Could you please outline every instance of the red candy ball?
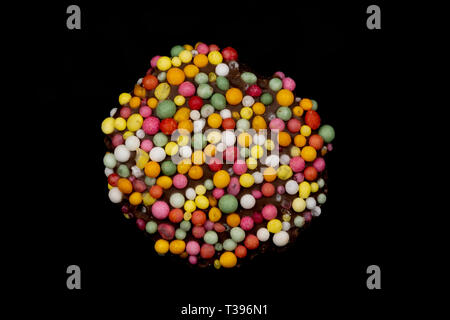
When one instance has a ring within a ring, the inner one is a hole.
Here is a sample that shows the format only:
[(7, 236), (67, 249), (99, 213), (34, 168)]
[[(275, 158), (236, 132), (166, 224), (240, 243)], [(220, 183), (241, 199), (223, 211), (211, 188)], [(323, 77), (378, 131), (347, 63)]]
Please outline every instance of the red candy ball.
[(246, 90), (246, 94), (251, 96), (254, 97), (258, 97), (262, 94), (262, 90), (261, 89), (258, 85), (254, 84), (253, 84)]
[(148, 90), (152, 90), (157, 87), (158, 83), (158, 79), (155, 76), (151, 75), (147, 75), (143, 78), (142, 82), (142, 86), (143, 84), (144, 88)]
[(175, 232), (175, 228), (171, 225), (166, 223), (162, 223), (160, 224), (159, 224), (157, 229), (162, 238), (166, 240), (170, 240), (174, 238)]
[(227, 130), (228, 129), (234, 129), (236, 124), (235, 123), (234, 119), (232, 118), (227, 118), (223, 120), (222, 125), (223, 129)]
[(289, 120), (287, 124), (287, 127), (290, 132), (295, 133), (299, 132), (301, 127), (301, 123), (300, 120), (293, 118)]
[(264, 183), (261, 188), (261, 191), (265, 197), (271, 197), (275, 192), (275, 188), (273, 184), (269, 183)]
[(204, 236), (205, 232), (206, 232), (204, 227), (202, 226), (194, 226), (192, 230), (192, 235), (196, 238), (202, 238)]
[(180, 223), (183, 219), (184, 217), (183, 212), (181, 209), (177, 208), (173, 209), (169, 212), (169, 220), (174, 223)]
[(319, 128), (321, 120), (319, 115), (316, 111), (312, 110), (310, 110), (306, 112), (305, 119), (306, 124), (309, 126), (314, 130)]
[(130, 117), (131, 113), (132, 113), (131, 108), (127, 107), (122, 107), (119, 112), (121, 117), (125, 119), (128, 119)]
[(205, 223), (206, 219), (206, 215), (203, 211), (199, 210), (193, 212), (191, 220), (194, 225), (197, 226), (201, 226)]
[(200, 252), (200, 256), (205, 259), (208, 259), (213, 257), (215, 253), (215, 249), (213, 245), (204, 243), (201, 247)]
[(324, 143), (323, 139), (320, 135), (316, 134), (312, 135), (311, 135), (309, 139), (309, 145), (313, 147), (314, 149), (319, 150), (323, 147), (323, 143)]
[(191, 110), (200, 110), (203, 105), (203, 99), (198, 96), (194, 96), (189, 99), (188, 104)]
[(147, 187), (144, 181), (137, 179), (132, 182), (133, 190), (137, 191), (135, 192), (140, 192), (140, 193), (144, 192), (147, 188)]
[(172, 118), (167, 118), (163, 120), (162, 120), (160, 124), (160, 131), (167, 135), (171, 135), (177, 128), (177, 122)]
[(117, 183), (120, 178), (120, 177), (117, 173), (113, 173), (108, 176), (108, 182), (111, 186), (116, 187), (117, 185)]
[(316, 168), (312, 166), (309, 166), (304, 170), (303, 174), (306, 180), (311, 181), (312, 181), (316, 180), (318, 173)]
[(214, 230), (219, 233), (224, 232), (226, 229), (224, 225), (220, 223), (214, 223)]
[(223, 165), (222, 161), (220, 159), (213, 157), (215, 158), (211, 158), (208, 164), (209, 167), (211, 171), (215, 172), (220, 170), (221, 168), (222, 170)]
[(243, 258), (247, 255), (247, 251), (246, 247), (242, 245), (238, 245), (235, 250), (235, 255), (239, 258)]
[(220, 49), (216, 44), (213, 44), (209, 45), (209, 49), (210, 53), (212, 51), (219, 51)]
[(237, 52), (234, 48), (230, 47), (227, 47), (222, 50), (222, 55), (225, 61), (228, 61), (237, 60), (238, 56)]
[(248, 234), (244, 241), (245, 248), (246, 247), (251, 250), (255, 249), (259, 246), (259, 242), (258, 238), (254, 235), (252, 234)]
[(252, 216), (253, 219), (255, 224), (261, 223), (263, 222), (263, 218), (262, 214), (258, 212), (254, 212)]

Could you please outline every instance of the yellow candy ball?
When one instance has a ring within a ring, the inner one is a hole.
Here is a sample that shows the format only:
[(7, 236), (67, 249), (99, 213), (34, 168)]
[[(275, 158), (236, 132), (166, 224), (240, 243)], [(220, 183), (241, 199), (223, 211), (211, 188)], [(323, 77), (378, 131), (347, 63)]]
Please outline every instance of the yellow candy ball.
[(180, 146), (186, 146), (189, 142), (189, 136), (185, 135), (180, 135), (177, 139), (177, 144)]
[(207, 141), (212, 144), (216, 144), (220, 142), (222, 138), (222, 136), (221, 132), (217, 131), (212, 131), (208, 133), (207, 137)]
[(243, 107), (240, 112), (240, 116), (245, 119), (249, 120), (253, 115), (253, 111), (252, 108), (248, 107)]
[(300, 148), (295, 146), (292, 146), (290, 150), (290, 154), (292, 158), (293, 157), (300, 156)]
[(251, 157), (250, 156), (247, 160), (246, 158), (246, 162), (248, 169), (253, 170), (257, 168), (258, 162), (255, 158)]
[(252, 107), (253, 111), (256, 115), (260, 115), (264, 114), (266, 109), (263, 103), (259, 102), (255, 102)]
[(155, 201), (156, 203), (156, 199), (150, 196), (149, 192), (145, 192), (143, 195), (143, 202), (145, 206), (149, 206), (153, 204)]
[(214, 72), (210, 72), (208, 75), (208, 78), (209, 82), (215, 82), (217, 78), (217, 76)]
[(127, 123), (125, 119), (121, 117), (119, 117), (115, 119), (114, 125), (116, 129), (120, 131), (125, 130)]
[(271, 219), (267, 224), (267, 228), (269, 232), (273, 233), (277, 233), (281, 231), (282, 229), (282, 222), (278, 219)]
[[(185, 102), (185, 97), (181, 95), (177, 95), (176, 97), (175, 95), (173, 102), (174, 100), (174, 103), (178, 106), (182, 106)], [(180, 121), (175, 118), (175, 115), (174, 118), (176, 121)], [(182, 111), (181, 110), (180, 108), (177, 112), (178, 114), (178, 111)], [(188, 118), (184, 119), (182, 120), (187, 120)]]
[(317, 182), (313, 182), (310, 184), (311, 188), (311, 192), (313, 192), (313, 193), (318, 191), (319, 190), (319, 186)]
[(176, 254), (180, 254), (184, 252), (186, 245), (184, 241), (183, 240), (175, 239), (177, 240), (172, 240), (170, 243), (169, 249), (171, 253)]
[(185, 212), (183, 216), (183, 219), (187, 221), (189, 221), (192, 217), (192, 213), (190, 212)]
[(166, 56), (163, 56), (159, 58), (156, 65), (158, 69), (162, 71), (166, 71), (171, 68), (172, 65), (171, 60), (170, 58)]
[(127, 126), (128, 130), (133, 131), (133, 132), (139, 130), (142, 126), (143, 121), (143, 117), (140, 114), (136, 113), (134, 114), (132, 114), (127, 120)]
[(234, 120), (238, 120), (240, 119), (240, 115), (239, 112), (235, 111), (232, 112), (232, 117)]
[(192, 200), (187, 200), (184, 205), (184, 210), (187, 212), (193, 213), (191, 212), (195, 211), (196, 207), (196, 203)]
[(211, 128), (215, 128), (215, 129), (220, 127), (222, 123), (222, 118), (219, 114), (215, 113), (212, 113), (208, 118), (207, 120), (208, 124)]
[(207, 191), (205, 186), (203, 185), (198, 185), (195, 187), (195, 191), (197, 195), (204, 195), (206, 192)]
[(189, 51), (191, 51), (195, 48), (193, 46), (189, 44), (187, 44), (183, 45), (184, 48)]
[(300, 131), (301, 135), (302, 135), (306, 137), (310, 136), (311, 134), (311, 128), (307, 125), (303, 125), (302, 127), (301, 125)]
[(161, 176), (156, 180), (156, 184), (160, 186), (161, 187), (166, 190), (170, 188), (172, 185), (172, 179), (170, 177), (166, 176)]
[(164, 254), (168, 252), (169, 250), (169, 243), (168, 241), (163, 239), (160, 239), (156, 241), (154, 247), (155, 251), (160, 254)]
[(222, 216), (221, 210), (216, 207), (212, 207), (209, 212), (208, 214), (209, 220), (211, 220), (213, 222), (219, 221)]
[(142, 203), (143, 199), (142, 194), (139, 192), (134, 192), (129, 196), (129, 200), (130, 204), (137, 206), (138, 205)]
[(155, 89), (154, 94), (157, 99), (161, 101), (162, 100), (164, 100), (169, 96), (170, 92), (171, 89), (169, 84), (165, 82), (164, 83), (160, 83)]
[(223, 59), (222, 54), (218, 51), (211, 51), (210, 53), (209, 51), (208, 57), (209, 63), (214, 64), (212, 65), (217, 65), (221, 63), (222, 63)]
[(220, 269), (221, 265), (219, 260), (217, 259), (215, 259), (214, 262), (214, 266), (216, 269)]
[(120, 105), (124, 105), (128, 103), (131, 100), (132, 96), (128, 93), (121, 93), (119, 96), (119, 103)]
[(104, 134), (111, 134), (113, 131), (114, 133), (115, 125), (115, 119), (111, 117), (107, 117), (109, 118), (104, 119), (101, 125), (101, 129)]
[(135, 156), (136, 166), (140, 169), (144, 169), (149, 160), (149, 154), (143, 150), (139, 148), (138, 148), (136, 152), (136, 158)]
[(249, 147), (252, 142), (252, 136), (248, 133), (244, 132), (240, 134), (239, 135), (237, 139), (238, 144), (243, 147)]
[(186, 158), (184, 159), (183, 159), (178, 163), (177, 168), (178, 173), (182, 174), (186, 174), (188, 172), (192, 165), (191, 159), (187, 158)]
[(251, 174), (247, 173), (240, 175), (239, 181), (242, 187), (247, 188), (251, 187), (254, 183), (254, 178)]
[(271, 139), (267, 139), (265, 142), (265, 148), (270, 151), (274, 149), (275, 148), (275, 144)]
[(264, 150), (260, 145), (256, 145), (252, 147), (250, 151), (251, 155), (251, 157), (258, 159), (262, 157), (264, 154)]
[(300, 198), (301, 198), (305, 199), (309, 197), (311, 191), (311, 187), (309, 183), (306, 181), (304, 181), (299, 184), (299, 194)]
[(224, 252), (220, 257), (219, 261), (221, 266), (222, 266), (225, 268), (230, 268), (234, 267), (237, 263), (237, 258), (235, 254), (233, 252), (227, 251), (228, 252)]
[(176, 154), (178, 152), (179, 148), (177, 144), (176, 143), (171, 141), (172, 142), (167, 143), (165, 147), (165, 151), (167, 155), (172, 156)]
[(172, 65), (175, 67), (179, 67), (182, 63), (181, 59), (178, 57), (173, 57), (171, 61)]
[(179, 55), (180, 60), (184, 63), (189, 63), (192, 59), (193, 58), (192, 53), (188, 50), (184, 50), (180, 52)]
[(123, 135), (123, 139), (125, 140), (129, 137), (134, 135), (135, 134), (131, 131), (126, 131)]
[(209, 144), (205, 147), (204, 152), (204, 154), (208, 157), (214, 157), (216, 152), (216, 148), (215, 145), (211, 144)]
[(114, 186), (111, 186), (108, 182), (107, 186), (110, 191), (113, 187)]
[(201, 150), (197, 150), (193, 152), (191, 158), (192, 163), (196, 165), (201, 165), (205, 163), (206, 157), (203, 151)]
[(198, 208), (203, 209), (207, 209), (209, 206), (209, 201), (207, 197), (203, 195), (198, 195), (195, 199), (195, 203)]
[(295, 212), (303, 212), (305, 210), (306, 206), (306, 201), (302, 198), (295, 198), (292, 203), (292, 207)]
[(279, 179), (283, 180), (287, 180), (288, 179), (293, 175), (293, 171), (292, 170), (288, 165), (282, 165), (278, 168), (277, 173), (277, 175)]

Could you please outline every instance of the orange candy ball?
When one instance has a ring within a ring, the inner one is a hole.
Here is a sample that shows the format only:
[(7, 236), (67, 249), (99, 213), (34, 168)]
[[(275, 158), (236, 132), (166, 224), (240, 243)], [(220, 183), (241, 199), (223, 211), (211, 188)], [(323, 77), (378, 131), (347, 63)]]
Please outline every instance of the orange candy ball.
[(236, 88), (230, 88), (226, 93), (226, 98), (227, 102), (231, 105), (235, 105), (239, 104), (242, 100), (243, 99), (243, 95), (240, 89)]
[(192, 212), (192, 214), (191, 221), (194, 225), (199, 226), (203, 225), (206, 221), (206, 215), (203, 211), (199, 210)]
[(239, 226), (240, 222), (240, 218), (238, 214), (234, 213), (230, 214), (229, 214), (226, 219), (227, 224), (231, 227), (235, 227)]
[(277, 92), (276, 99), (279, 105), (284, 106), (286, 107), (291, 105), (294, 101), (294, 97), (293, 93), (289, 90), (285, 89), (281, 89), (278, 93)]
[(202, 178), (203, 174), (203, 170), (201, 166), (195, 165), (191, 167), (188, 172), (189, 177), (194, 180), (198, 180), (198, 179)]
[(154, 199), (158, 199), (162, 196), (163, 192), (163, 188), (161, 186), (157, 185), (154, 185), (150, 188), (149, 193)]
[(160, 174), (161, 168), (160, 170), (160, 166), (158, 163), (154, 161), (150, 161), (145, 165), (144, 170), (145, 173), (148, 177), (155, 178)]
[(314, 149), (319, 150), (323, 147), (324, 142), (322, 137), (320, 135), (316, 134), (312, 135), (311, 135), (309, 139), (309, 145), (313, 147)]
[(195, 65), (199, 68), (205, 67), (208, 63), (208, 59), (206, 55), (202, 54), (199, 54), (195, 56), (193, 61)]
[(290, 135), (286, 132), (282, 131), (283, 132), (279, 132), (278, 137), (278, 141), (279, 145), (285, 147), (290, 145), (292, 140)]
[(125, 194), (129, 194), (131, 193), (133, 189), (132, 184), (128, 179), (124, 178), (120, 178), (117, 183), (117, 185), (120, 191)]
[(235, 253), (236, 257), (240, 258), (244, 258), (247, 254), (247, 250), (245, 246), (241, 245), (238, 245), (235, 250)]
[(174, 223), (178, 223), (182, 221), (184, 216), (182, 210), (178, 208), (174, 208), (176, 209), (172, 209), (169, 213), (169, 220)]
[(177, 68), (172, 68), (168, 70), (167, 75), (167, 82), (172, 85), (180, 85), (185, 79), (185, 74), (181, 69)]

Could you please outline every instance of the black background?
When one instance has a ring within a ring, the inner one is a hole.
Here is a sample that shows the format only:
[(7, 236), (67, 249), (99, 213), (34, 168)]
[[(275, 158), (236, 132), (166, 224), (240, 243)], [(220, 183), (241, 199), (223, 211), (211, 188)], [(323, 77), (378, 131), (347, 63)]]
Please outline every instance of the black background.
[[(396, 209), (384, 195), (392, 190), (393, 168), (386, 162), (385, 153), (394, 152), (389, 143), (390, 115), (382, 112), (390, 98), (389, 93), (392, 80), (387, 72), (392, 65), (389, 47), (392, 42), (393, 12), (382, 3), (382, 30), (368, 30), (366, 24), (368, 3), (331, 5), (323, 3), (294, 5), (288, 2), (264, 3), (259, 1), (212, 3), (168, 2), (94, 5), (78, 1), (81, 8), (81, 30), (67, 30), (66, 25), (68, 3), (38, 8), (43, 16), (36, 30), (41, 37), (39, 54), (35, 67), (42, 77), (37, 99), (45, 108), (38, 114), (50, 123), (43, 135), (58, 133), (58, 142), (46, 148), (50, 159), (57, 159), (46, 172), (51, 180), (51, 205), (44, 206), (46, 213), (40, 220), (46, 227), (35, 239), (36, 248), (28, 259), (39, 260), (43, 271), (38, 279), (51, 300), (71, 308), (80, 309), (93, 304), (101, 308), (118, 308), (141, 309), (149, 315), (166, 312), (167, 319), (180, 318), (180, 307), (189, 303), (198, 305), (249, 304), (268, 304), (270, 317), (282, 319), (312, 307), (317, 314), (335, 311), (342, 315), (360, 315), (358, 306), (376, 313), (391, 304), (399, 285), (402, 253), (393, 236), (393, 213)], [(130, 221), (124, 219), (118, 206), (111, 204), (108, 198), (102, 158), (106, 150), (100, 128), (101, 122), (117, 104), (118, 94), (132, 89), (137, 79), (145, 75), (152, 56), (168, 54), (172, 45), (189, 43), (193, 45), (198, 41), (236, 48), (240, 60), (267, 77), (280, 69), (297, 82), (296, 95), (317, 100), (323, 123), (330, 123), (335, 129), (334, 150), (328, 154), (329, 194), (321, 214), (302, 234), (293, 248), (284, 254), (260, 256), (253, 262), (232, 270), (196, 270), (155, 255), (151, 240)], [(72, 264), (80, 265), (82, 272), (82, 290), (66, 289), (66, 267)], [(366, 268), (372, 264), (380, 265), (382, 272), (382, 290), (368, 290)]]

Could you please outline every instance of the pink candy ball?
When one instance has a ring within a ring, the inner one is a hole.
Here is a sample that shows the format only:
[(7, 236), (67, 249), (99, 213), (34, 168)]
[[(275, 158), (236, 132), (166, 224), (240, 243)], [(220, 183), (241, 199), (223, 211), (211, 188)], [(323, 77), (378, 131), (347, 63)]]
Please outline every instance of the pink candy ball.
[(299, 156), (291, 157), (289, 165), (293, 171), (294, 172), (299, 172), (303, 171), (305, 167), (305, 163), (304, 159)]
[(285, 74), (283, 72), (279, 71), (278, 71), (276, 72), (275, 72), (274, 76), (276, 76), (280, 78), (280, 79), (284, 79), (285, 78)]
[(227, 188), (227, 193), (232, 194), (230, 195), (236, 196), (239, 194), (240, 190), (240, 183), (238, 178), (236, 177), (232, 177), (230, 180), (230, 182)]
[(185, 81), (179, 85), (178, 90), (179, 94), (185, 97), (189, 97), (194, 95), (196, 90), (195, 86), (190, 82), (189, 81)]
[(192, 230), (192, 235), (196, 238), (198, 239), (203, 237), (206, 232), (205, 228), (202, 226), (194, 226)]
[(253, 97), (258, 97), (262, 94), (262, 90), (261, 89), (258, 85), (254, 84), (250, 86), (246, 91), (247, 94)]
[(151, 210), (154, 217), (161, 220), (167, 218), (167, 217), (169, 213), (170, 209), (167, 203), (163, 201), (156, 201), (152, 206)]
[(254, 225), (254, 222), (253, 220), (250, 216), (246, 216), (241, 219), (240, 226), (243, 230), (248, 231), (252, 229)]
[(288, 121), (287, 126), (289, 131), (293, 133), (295, 133), (299, 132), (301, 127), (301, 121), (295, 118), (292, 118)]
[(212, 51), (219, 51), (220, 49), (216, 44), (213, 44), (209, 45), (209, 49), (210, 53)]
[(142, 128), (146, 134), (152, 135), (156, 134), (159, 130), (160, 124), (160, 120), (157, 118), (153, 116), (150, 116), (143, 121)]
[(188, 259), (189, 263), (194, 264), (196, 264), (198, 260), (196, 256), (191, 255)]
[(278, 118), (275, 118), (271, 120), (269, 124), (269, 128), (272, 130), (276, 130), (283, 131), (285, 127), (285, 124), (283, 120)]
[(128, 119), (132, 112), (131, 108), (127, 107), (122, 107), (119, 112), (121, 117), (125, 119)]
[(207, 54), (209, 51), (209, 47), (205, 43), (202, 43), (198, 44), (196, 50), (199, 52), (197, 53), (203, 54)]
[(186, 245), (186, 252), (190, 255), (194, 256), (199, 254), (200, 252), (200, 246), (197, 241), (190, 240)]
[(287, 78), (282, 79), (283, 88), (288, 90), (293, 91), (295, 89), (296, 85), (295, 81), (291, 78), (289, 77), (285, 77)]
[(304, 181), (304, 175), (301, 173), (296, 173), (294, 176), (295, 181), (298, 183), (300, 183)]
[(140, 148), (145, 151), (148, 152), (153, 148), (153, 143), (152, 141), (148, 139), (145, 139), (141, 141)]
[(160, 57), (158, 54), (157, 56), (155, 56), (151, 59), (150, 64), (152, 68), (155, 68), (157, 64), (157, 62)]
[(118, 147), (116, 146), (123, 144), (124, 142), (123, 136), (121, 134), (117, 134), (113, 136), (111, 140), (112, 140), (112, 143), (114, 147)]
[(261, 212), (263, 217), (267, 220), (271, 220), (275, 218), (276, 218), (277, 214), (277, 209), (274, 205), (270, 204), (267, 204), (267, 205), (263, 207), (262, 212)]
[(276, 189), (278, 194), (284, 194), (285, 192), (285, 187), (281, 185), (276, 188), (278, 189)]
[(325, 168), (325, 160), (323, 158), (319, 157), (320, 158), (316, 158), (313, 163), (314, 168), (319, 172), (322, 172)]
[(238, 159), (233, 165), (233, 170), (235, 174), (240, 175), (244, 174), (247, 170), (247, 166), (245, 161), (241, 159)]
[(150, 116), (151, 116), (152, 112), (152, 109), (150, 107), (146, 106), (142, 106), (141, 108), (140, 106), (139, 112), (142, 117), (146, 118)]
[(209, 220), (207, 220), (204, 224), (204, 228), (208, 231), (212, 230), (214, 226), (214, 222), (213, 222)]
[(140, 230), (144, 230), (146, 225), (146, 223), (143, 219), (139, 218), (136, 221), (137, 226)]
[(253, 197), (256, 199), (260, 199), (263, 195), (261, 191), (257, 190), (253, 190), (252, 193)]
[(225, 191), (224, 190), (219, 188), (215, 188), (212, 193), (214, 197), (214, 198), (218, 199), (222, 197), (225, 193)]
[(188, 180), (186, 176), (182, 174), (178, 174), (174, 176), (172, 182), (173, 180), (173, 186), (178, 189), (182, 189), (187, 186), (188, 182)]
[(253, 219), (255, 224), (261, 223), (263, 222), (263, 218), (262, 214), (258, 212), (254, 212), (252, 216)]

